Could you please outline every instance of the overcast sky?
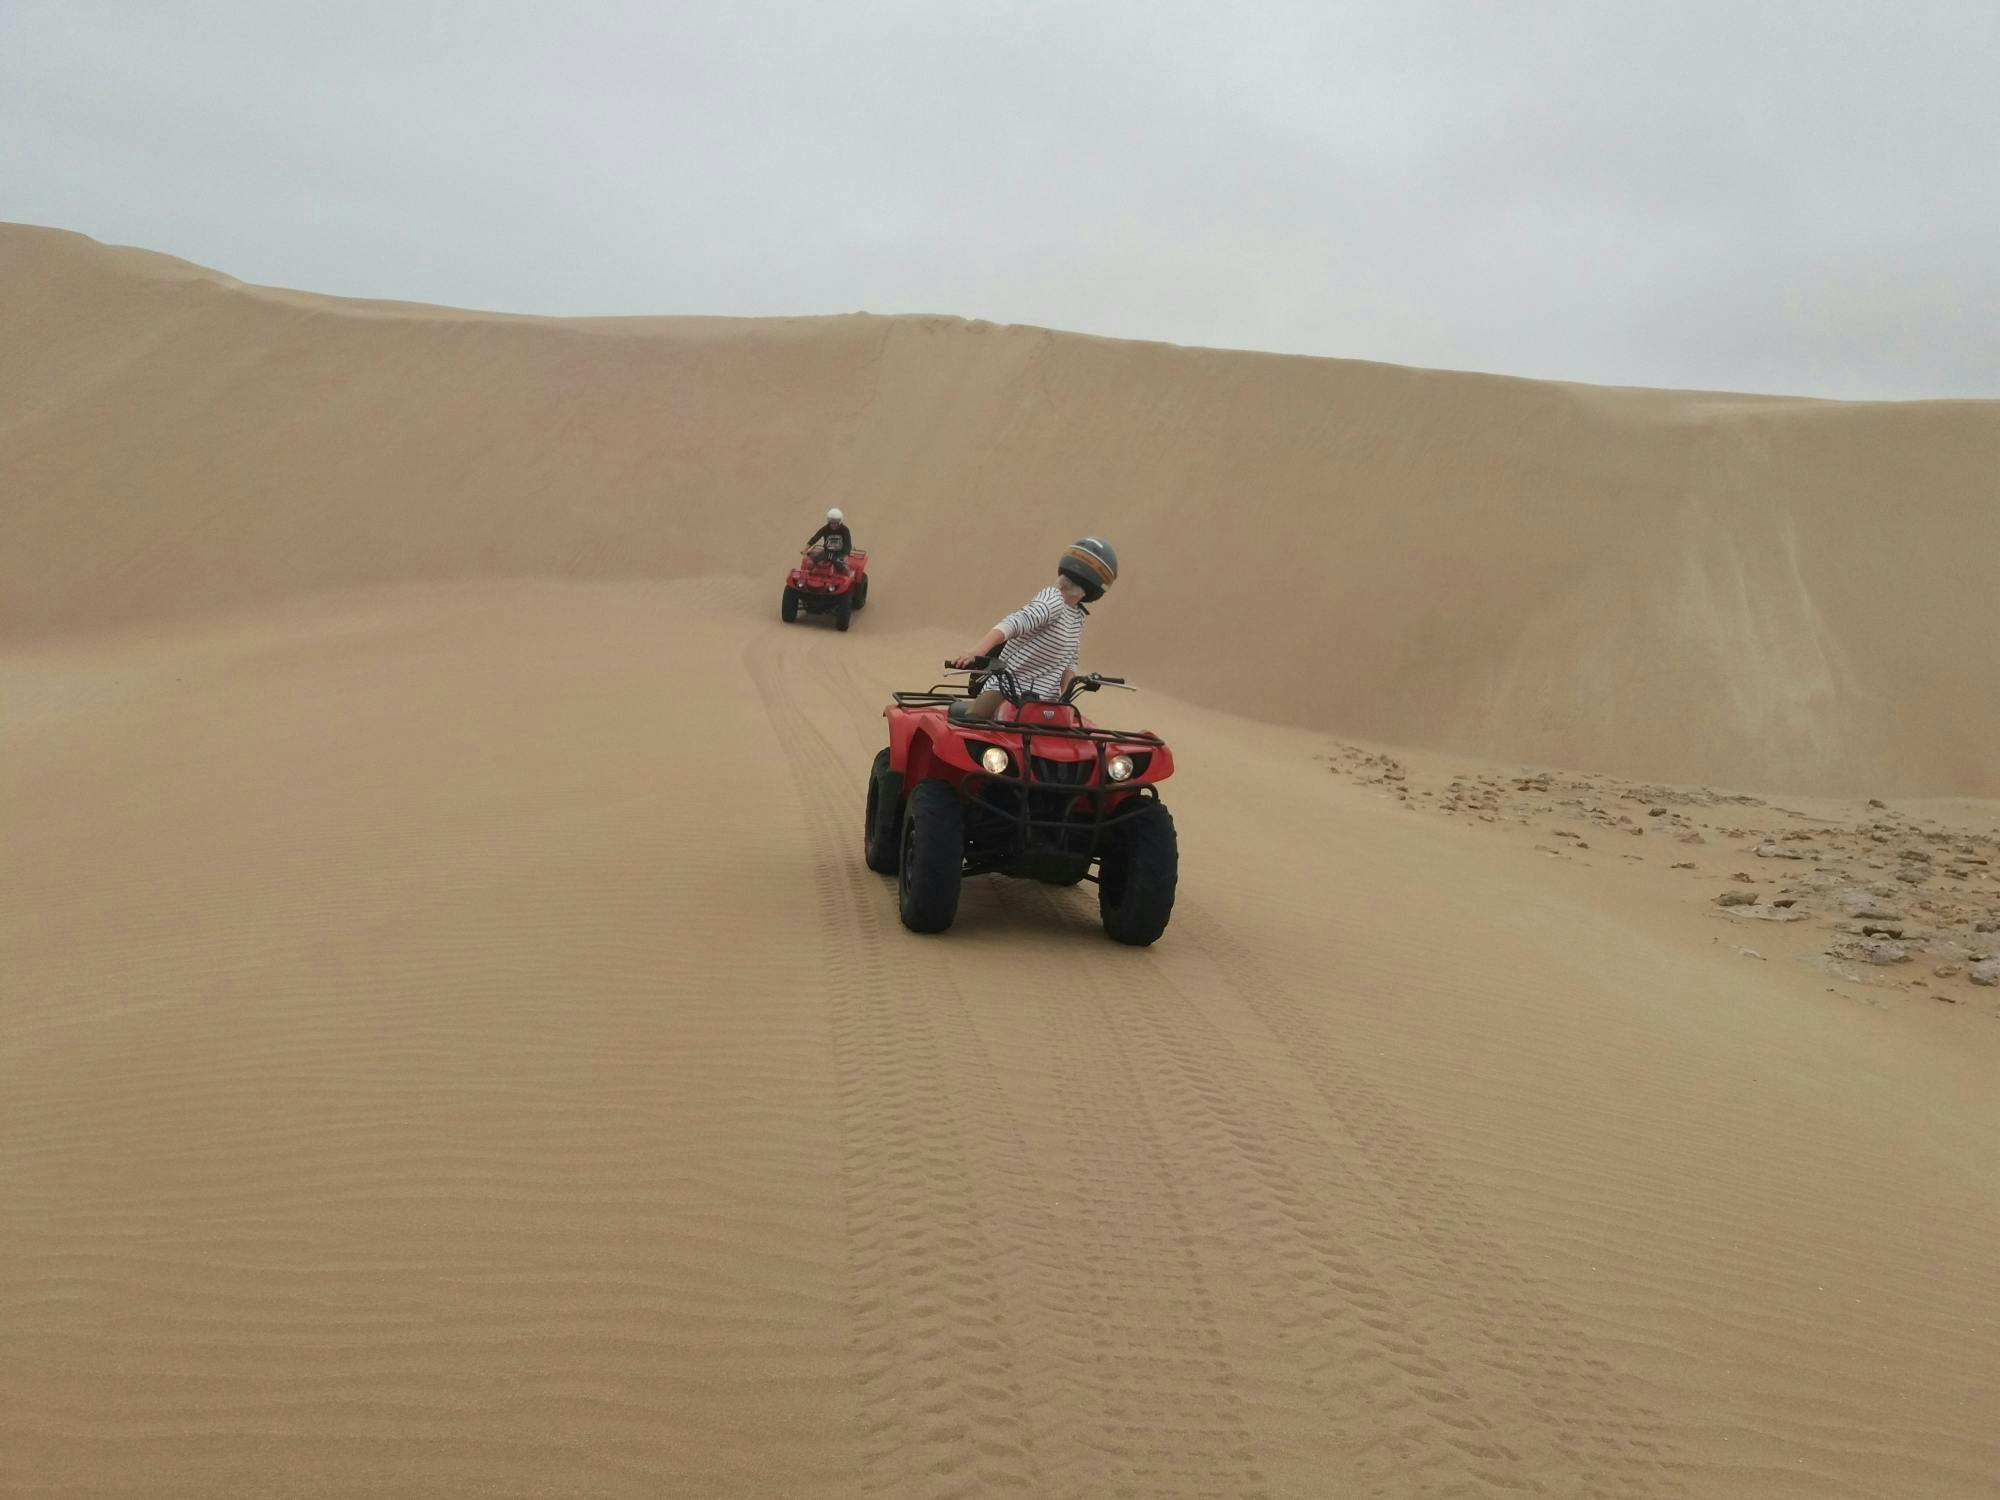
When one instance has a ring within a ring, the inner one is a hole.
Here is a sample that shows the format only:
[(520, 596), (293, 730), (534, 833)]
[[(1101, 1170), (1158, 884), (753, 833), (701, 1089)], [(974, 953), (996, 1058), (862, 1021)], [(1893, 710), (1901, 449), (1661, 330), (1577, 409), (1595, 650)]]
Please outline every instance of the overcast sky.
[(260, 283), (496, 309), (567, 314), (941, 312), (1122, 336), (1612, 383), (1868, 397), (2000, 396), (2000, 4), (1993, 0), (1668, 0), (1238, 3), (896, 0), (651, 0), (337, 0), (0, 0), (0, 216), (164, 251)]

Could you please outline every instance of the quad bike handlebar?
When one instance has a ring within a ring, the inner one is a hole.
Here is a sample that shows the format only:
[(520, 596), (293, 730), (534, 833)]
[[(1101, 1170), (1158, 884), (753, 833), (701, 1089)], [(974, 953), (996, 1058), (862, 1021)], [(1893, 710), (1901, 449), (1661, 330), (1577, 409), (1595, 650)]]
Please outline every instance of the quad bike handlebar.
[[(985, 677), (993, 680), (995, 684), (1011, 701), (1020, 702), (1023, 696), (1019, 684), (1009, 669), (996, 665), (959, 668), (948, 659), (944, 664), (948, 674)], [(1105, 687), (1115, 687), (1129, 691), (1135, 691), (1124, 678), (1108, 676), (1094, 672), (1073, 677), (1065, 689), (1060, 701), (1069, 705), (1080, 693), (1097, 691)]]

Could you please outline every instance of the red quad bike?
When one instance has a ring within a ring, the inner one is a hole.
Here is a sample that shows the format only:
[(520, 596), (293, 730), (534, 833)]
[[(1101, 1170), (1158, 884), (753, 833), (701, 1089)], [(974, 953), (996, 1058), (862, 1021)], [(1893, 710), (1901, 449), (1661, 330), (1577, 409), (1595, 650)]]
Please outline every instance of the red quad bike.
[(867, 787), (864, 856), (870, 870), (897, 876), (901, 922), (914, 932), (941, 933), (954, 921), (963, 877), (991, 873), (1061, 885), (1095, 882), (1103, 928), (1117, 942), (1142, 946), (1158, 940), (1168, 925), (1175, 897), (1178, 859), (1175, 825), (1157, 790), (1173, 769), (1172, 753), (1157, 734), (1097, 728), (1075, 707), (1078, 696), (1125, 682), (1095, 674), (1074, 679), (1060, 702), (1024, 698), (1006, 669), (979, 669), (1006, 697), (993, 720), (956, 717), (979, 681), (960, 694), (939, 683), (926, 692), (897, 692), (886, 710), (890, 743), (874, 759)]
[(843, 572), (826, 556), (815, 549), (802, 553), (800, 565), (790, 570), (781, 601), (781, 617), (785, 623), (795, 622), (801, 611), (810, 614), (832, 614), (836, 630), (848, 631), (853, 614), (866, 606), (868, 592), (867, 551), (846, 553), (846, 568)]

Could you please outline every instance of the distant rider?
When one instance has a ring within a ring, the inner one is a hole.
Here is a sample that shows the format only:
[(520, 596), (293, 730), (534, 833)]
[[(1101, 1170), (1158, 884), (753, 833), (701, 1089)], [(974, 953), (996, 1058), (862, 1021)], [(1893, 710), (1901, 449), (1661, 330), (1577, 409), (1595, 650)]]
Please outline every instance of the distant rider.
[(837, 507), (827, 510), (825, 523), (809, 539), (805, 550), (810, 551), (817, 547), (838, 573), (847, 573), (846, 556), (853, 551), (852, 537), (841, 510)]
[[(1084, 605), (1098, 601), (1118, 576), (1117, 558), (1110, 544), (1097, 537), (1083, 537), (1066, 548), (1060, 557), (1056, 584), (1040, 591), (1024, 606), (995, 625), (974, 650), (951, 660), (954, 667), (973, 668), (997, 665), (1006, 668), (1024, 697), (1057, 700), (1075, 677), (1082, 631), (1088, 612)], [(992, 718), (1004, 696), (998, 687), (987, 687), (963, 705), (954, 705), (954, 717)]]

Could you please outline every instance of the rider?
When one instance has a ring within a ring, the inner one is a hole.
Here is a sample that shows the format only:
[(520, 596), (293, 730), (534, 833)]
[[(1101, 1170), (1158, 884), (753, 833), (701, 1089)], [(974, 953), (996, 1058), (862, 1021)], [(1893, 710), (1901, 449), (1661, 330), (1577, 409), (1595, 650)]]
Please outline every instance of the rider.
[(851, 533), (844, 520), (843, 512), (837, 507), (827, 510), (825, 523), (808, 539), (806, 550), (811, 551), (816, 545), (838, 573), (847, 573), (846, 557), (853, 550)]
[[(993, 654), (998, 653), (997, 666), (1006, 668), (1023, 696), (1049, 699), (1058, 698), (1074, 678), (1087, 603), (1099, 600), (1118, 575), (1117, 558), (1110, 544), (1098, 537), (1082, 537), (1065, 549), (1058, 561), (1058, 579), (996, 625), (972, 651), (953, 659), (951, 665), (961, 668), (994, 665)], [(990, 686), (962, 705), (954, 705), (954, 717), (992, 718), (1003, 698), (1001, 690)]]

